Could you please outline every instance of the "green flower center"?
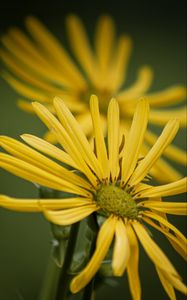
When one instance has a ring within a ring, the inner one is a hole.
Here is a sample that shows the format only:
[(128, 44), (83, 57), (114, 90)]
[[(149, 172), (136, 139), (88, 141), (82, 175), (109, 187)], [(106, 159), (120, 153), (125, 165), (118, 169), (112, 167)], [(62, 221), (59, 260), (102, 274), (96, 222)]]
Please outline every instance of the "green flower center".
[(121, 217), (133, 218), (137, 218), (138, 216), (138, 212), (139, 212), (135, 201), (131, 195), (121, 188), (117, 186), (111, 185), (103, 185), (97, 190), (96, 197), (96, 201), (100, 207), (101, 209), (101, 213), (102, 213), (107, 216), (111, 214), (113, 214), (117, 215)]

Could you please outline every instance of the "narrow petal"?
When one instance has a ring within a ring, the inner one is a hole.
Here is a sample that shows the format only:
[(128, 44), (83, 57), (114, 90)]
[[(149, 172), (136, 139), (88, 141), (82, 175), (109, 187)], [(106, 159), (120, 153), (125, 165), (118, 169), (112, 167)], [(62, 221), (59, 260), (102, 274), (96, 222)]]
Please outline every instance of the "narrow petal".
[(169, 144), (171, 143), (177, 132), (179, 127), (179, 122), (175, 119), (173, 119), (168, 122), (160, 136), (157, 141), (145, 157), (138, 165), (130, 179), (129, 184), (134, 185), (141, 181), (147, 174), (152, 167), (153, 166)]
[(149, 102), (151, 107), (156, 107), (169, 106), (169, 105), (178, 103), (185, 100), (186, 95), (186, 91), (185, 87), (181, 86), (172, 86), (160, 92), (150, 93), (152, 94), (147, 94), (146, 97), (147, 98)]
[[(181, 164), (186, 165), (187, 160), (186, 153), (186, 152), (180, 149), (176, 146), (171, 144), (165, 150), (163, 154), (165, 156)], [(152, 132), (147, 130), (145, 135), (145, 139), (149, 144), (154, 145), (158, 137)]]
[(152, 110), (150, 114), (149, 121), (150, 123), (158, 125), (165, 125), (168, 120), (169, 120), (176, 117), (177, 118), (180, 120), (180, 126), (186, 126), (187, 117), (186, 114), (186, 107), (184, 106), (181, 108), (170, 109), (164, 110)]
[(164, 289), (171, 300), (176, 300), (175, 292), (172, 285), (171, 284), (164, 275), (164, 274), (163, 270), (162, 270), (158, 268), (156, 268), (159, 278), (164, 288)]
[(32, 164), (26, 162), (19, 159), (3, 153), (0, 153), (0, 167), (14, 174), (15, 175), (31, 182), (34, 182), (47, 187), (58, 190), (63, 191), (70, 193), (74, 193), (83, 196), (90, 196), (89, 192), (82, 188), (77, 186), (74, 184), (64, 180), (59, 177), (56, 176), (47, 171), (32, 165)]
[(1, 207), (12, 210), (16, 211), (27, 212), (40, 212), (41, 210), (39, 203), (39, 199), (19, 199), (8, 197), (4, 195), (0, 195), (0, 207)]
[(152, 212), (145, 211), (144, 210), (143, 215), (153, 219), (157, 221), (162, 225), (165, 226), (162, 228), (167, 228), (173, 232), (174, 232), (175, 236), (180, 240), (178, 241), (182, 241), (183, 245), (186, 245), (187, 243), (187, 241), (184, 235), (174, 226), (170, 223), (164, 218), (160, 216), (159, 215)]
[(98, 160), (99, 160), (103, 170), (104, 176), (109, 178), (109, 165), (108, 160), (106, 147), (104, 138), (99, 110), (98, 100), (97, 96), (93, 95), (92, 95), (90, 99), (90, 108), (92, 120), (94, 134), (95, 140), (96, 152)]
[(96, 73), (97, 67), (96, 62), (88, 40), (88, 38), (83, 25), (80, 19), (74, 15), (69, 15), (66, 21), (68, 36), (69, 34), (69, 42), (72, 49), (72, 51), (77, 58), (79, 62), (84, 69), (84, 70), (90, 78), (93, 83), (98, 83), (97, 76), (97, 71)]
[[(47, 62), (44, 60), (42, 54), (39, 59), (35, 59), (37, 58), (30, 55), (32, 54), (26, 51), (25, 51), (23, 47), (14, 42), (12, 38), (8, 36), (4, 36), (1, 40), (4, 45), (10, 52), (12, 57), (18, 61), (19, 61), (20, 65), (23, 65), (28, 71), (31, 74), (39, 76), (57, 84), (63, 85), (63, 86), (67, 84), (67, 79), (62, 77), (62, 75)], [(33, 58), (32, 60), (31, 57)]]
[(93, 131), (92, 122), (91, 116), (89, 112), (86, 107), (84, 112), (78, 115), (77, 113), (76, 118), (77, 121), (80, 125), (85, 135), (88, 137), (92, 134)]
[(14, 156), (21, 159), (22, 160), (29, 163), (34, 166), (36, 166), (46, 171), (72, 183), (83, 187), (87, 189), (89, 189), (90, 185), (82, 178), (74, 173), (68, 170), (62, 166), (56, 163), (45, 156), (36, 151), (22, 143), (18, 142), (18, 141), (8, 137), (4, 136), (0, 136), (0, 146), (1, 146), (8, 152)]
[(109, 86), (111, 91), (115, 92), (121, 87), (122, 83), (124, 83), (126, 75), (126, 71), (131, 51), (132, 46), (131, 39), (127, 36), (122, 35), (118, 40), (115, 52), (114, 57), (111, 64), (110, 71), (109, 76), (108, 74), (108, 79), (106, 79), (106, 86)]
[[(162, 226), (163, 225), (161, 222), (161, 227), (151, 220), (151, 219), (144, 216), (143, 215), (143, 220), (159, 231), (163, 233), (168, 239), (171, 243), (175, 250), (186, 260), (187, 260), (187, 256), (186, 251), (187, 243), (185, 237), (183, 237), (183, 241), (179, 235), (177, 234), (174, 235), (171, 231), (170, 228)], [(151, 217), (150, 214), (149, 217)], [(182, 235), (181, 232), (180, 235)], [(175, 232), (174, 230), (173, 232)]]
[(114, 42), (115, 26), (111, 17), (107, 15), (100, 17), (96, 27), (95, 42), (96, 53), (100, 69), (101, 75), (102, 73), (102, 79), (107, 73), (113, 51)]
[(81, 127), (69, 110), (62, 100), (60, 98), (56, 97), (55, 96), (54, 103), (53, 101), (54, 105), (58, 117), (66, 131), (68, 133), (72, 140), (79, 149), (79, 150), (82, 154), (83, 157), (86, 162), (97, 176), (102, 180), (103, 174), (100, 164), (91, 148), (89, 143), (84, 133), (83, 132)]
[(97, 244), (96, 249), (92, 257), (87, 265), (80, 273), (80, 274), (75, 277), (74, 278), (71, 283), (70, 288), (72, 292), (72, 293), (76, 293), (86, 286), (95, 275), (99, 268), (108, 251), (113, 239), (115, 230), (116, 218), (110, 217), (104, 222), (104, 223), (101, 227), (98, 235), (98, 239), (103, 242), (97, 242)]
[(128, 279), (131, 293), (132, 295), (133, 300), (140, 300), (141, 298), (141, 290), (140, 277), (138, 268), (139, 260), (139, 248), (137, 239), (133, 229), (132, 228), (130, 224), (128, 224), (127, 227), (127, 232), (128, 238), (130, 245), (130, 257), (128, 261), (127, 270)]
[(187, 179), (186, 177), (177, 181), (167, 184), (159, 186), (152, 186), (144, 190), (139, 192), (138, 197), (144, 198), (147, 197), (151, 198), (152, 197), (162, 197), (176, 195), (178, 194), (185, 193), (185, 192), (187, 188)]
[(79, 170), (83, 172), (94, 186), (98, 185), (97, 184), (96, 178), (93, 173), (87, 165), (83, 158), (82, 159), (82, 154), (73, 142), (66, 131), (62, 126), (58, 120), (42, 105), (39, 103), (34, 102), (33, 105), (34, 109), (36, 113), (39, 117), (46, 125), (49, 129), (54, 131), (54, 133), (56, 136), (58, 141), (79, 167)]
[(17, 102), (17, 106), (22, 110), (28, 113), (32, 113), (33, 115), (34, 111), (32, 104), (26, 100), (18, 99)]
[(129, 242), (125, 225), (121, 219), (119, 219), (116, 224), (115, 233), (115, 241), (113, 253), (112, 263), (112, 267), (114, 275), (115, 276), (122, 276), (126, 268), (130, 255), (130, 249)]
[(160, 182), (163, 183), (173, 182), (178, 180), (182, 178), (183, 177), (181, 173), (178, 171), (169, 163), (164, 159), (160, 157), (152, 168), (149, 172), (151, 176), (152, 176)]
[(152, 239), (149, 235), (144, 227), (138, 222), (133, 222), (133, 226), (140, 241), (147, 254), (156, 266), (165, 271), (169, 273), (177, 278), (179, 277), (178, 273), (176, 271), (173, 266), (170, 262), (166, 256), (159, 247)]
[(42, 91), (38, 90), (37, 89), (26, 84), (22, 83), (14, 78), (14, 77), (9, 74), (5, 72), (3, 74), (4, 79), (8, 82), (10, 86), (20, 94), (25, 97), (30, 99), (33, 100), (37, 99), (38, 101), (46, 103), (45, 102), (49, 103), (48, 102), (48, 96), (44, 93)]
[(166, 278), (174, 288), (178, 290), (184, 294), (187, 295), (187, 289), (186, 285), (182, 282), (180, 278), (173, 276), (169, 273), (168, 273), (165, 271), (163, 271)]
[(170, 214), (179, 215), (187, 215), (187, 205), (186, 203), (176, 202), (175, 203), (171, 202), (166, 202), (148, 201), (143, 201), (145, 202), (141, 202), (140, 206), (141, 206), (154, 210)]
[(20, 136), (25, 142), (39, 151), (50, 156), (55, 159), (72, 167), (76, 169), (78, 167), (68, 154), (64, 151), (53, 145), (45, 140), (40, 138), (33, 135), (28, 134), (24, 134)]
[(108, 127), (108, 147), (109, 163), (112, 180), (113, 182), (117, 179), (119, 172), (119, 127), (120, 123), (119, 122), (119, 107), (117, 101), (113, 98), (110, 102), (110, 103), (108, 107), (107, 121)]
[[(78, 70), (76, 66), (72, 61), (70, 57), (66, 51), (54, 36), (35, 18), (30, 16), (31, 17), (27, 17), (26, 21), (26, 25), (29, 31), (33, 37), (39, 44), (43, 51), (43, 52), (47, 54), (49, 58), (55, 62), (57, 66), (57, 68), (60, 66), (68, 79), (69, 79), (69, 83), (71, 81), (75, 88), (77, 87), (79, 89), (85, 88), (85, 82), (81, 74)], [(47, 47), (45, 46), (48, 45)]]
[[(50, 81), (46, 82), (41, 76), (36, 76), (38, 75), (32, 76), (32, 75), (27, 68), (22, 65), (16, 60), (15, 60), (13, 56), (11, 56), (8, 52), (1, 50), (0, 51), (0, 56), (3, 61), (9, 69), (14, 75), (20, 79), (33, 86), (39, 89), (43, 92), (50, 94), (48, 95), (55, 94), (61, 94), (62, 92), (62, 90), (61, 89), (56, 87), (55, 84), (48, 82)], [(6, 72), (5, 75), (6, 77)]]
[[(119, 104), (125, 105), (125, 103), (131, 101), (135, 102), (134, 99), (138, 99), (139, 97), (143, 96), (146, 91), (147, 91), (151, 84), (153, 75), (153, 72), (151, 68), (147, 66), (142, 66), (138, 72), (138, 76), (136, 81), (130, 87), (123, 90), (117, 95), (117, 100), (121, 103)], [(147, 100), (147, 95), (146, 98)]]
[(149, 105), (147, 101), (145, 100), (140, 100), (136, 108), (132, 123), (128, 137), (126, 143), (124, 147), (124, 154), (122, 160), (122, 180), (126, 183), (133, 172), (136, 166), (138, 158), (140, 154), (140, 150), (143, 142), (144, 136), (147, 126), (149, 110)]
[(0, 206), (9, 209), (17, 211), (32, 212), (40, 212), (44, 210), (45, 209), (50, 209), (55, 210), (73, 208), (85, 205), (87, 205), (91, 203), (91, 199), (87, 198), (77, 198), (51, 199), (53, 198), (47, 199), (22, 199), (4, 196), (5, 195), (0, 195)]
[(97, 210), (98, 210), (98, 208), (95, 204), (91, 204), (91, 203), (86, 205), (84, 204), (83, 204), (78, 207), (77, 207), (61, 210), (56, 211), (52, 210), (48, 210), (44, 208), (43, 212), (45, 216), (49, 221), (58, 225), (70, 225), (79, 221), (85, 218), (92, 213)]

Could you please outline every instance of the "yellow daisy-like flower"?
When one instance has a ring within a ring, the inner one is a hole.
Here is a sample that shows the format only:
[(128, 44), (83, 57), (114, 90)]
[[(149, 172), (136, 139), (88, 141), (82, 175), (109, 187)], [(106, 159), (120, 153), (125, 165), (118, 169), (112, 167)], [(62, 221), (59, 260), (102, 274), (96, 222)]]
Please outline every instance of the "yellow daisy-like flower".
[[(112, 263), (113, 275), (122, 276), (127, 271), (131, 293), (134, 300), (139, 300), (141, 296), (141, 287), (138, 269), (139, 253), (138, 239), (154, 264), (161, 282), (170, 299), (176, 299), (174, 288), (186, 294), (186, 288), (177, 272), (169, 260), (150, 235), (144, 224), (148, 224), (165, 235), (175, 249), (182, 257), (186, 258), (186, 239), (180, 231), (167, 221), (166, 214), (182, 215), (186, 214), (186, 203), (162, 201), (162, 197), (183, 193), (186, 188), (186, 178), (167, 184), (159, 186), (151, 186), (146, 177), (153, 166), (174, 138), (179, 127), (177, 119), (170, 120), (165, 127), (161, 135), (145, 157), (140, 157), (140, 152), (147, 126), (149, 110), (148, 101), (142, 100), (138, 102), (129, 133), (125, 140), (120, 141), (119, 105), (115, 99), (111, 100), (108, 108), (107, 119), (107, 147), (103, 136), (101, 116), (99, 112), (98, 100), (96, 96), (92, 96), (90, 102), (90, 108), (93, 127), (94, 145), (94, 151), (78, 123), (61, 99), (54, 98), (54, 109), (58, 119), (44, 106), (39, 103), (34, 103), (33, 108), (40, 118), (54, 134), (64, 150), (60, 149), (44, 140), (32, 135), (25, 134), (21, 137), (29, 146), (8, 137), (0, 136), (0, 145), (11, 154), (0, 153), (0, 166), (14, 174), (25, 179), (56, 190), (63, 191), (73, 194), (72, 198), (62, 199), (18, 199), (0, 195), (0, 206), (6, 208), (19, 211), (42, 212), (49, 221), (59, 225), (68, 225), (78, 222), (93, 213), (102, 214), (105, 220), (101, 226), (97, 238), (95, 252), (85, 268), (72, 280), (70, 288), (74, 294), (86, 286), (99, 269), (110, 247), (114, 240)], [(77, 171), (72, 171), (54, 161), (59, 161)]]
[[(0, 50), (0, 55), (10, 72), (4, 71), (3, 76), (10, 85), (20, 94), (26, 98), (18, 100), (18, 105), (23, 109), (27, 111), (33, 111), (33, 108), (29, 100), (36, 100), (42, 103), (54, 113), (52, 101), (55, 95), (62, 97), (68, 107), (75, 113), (78, 120), (87, 136), (91, 134), (92, 128), (89, 110), (89, 98), (92, 93), (96, 94), (100, 97), (101, 126), (105, 132), (106, 126), (106, 119), (108, 103), (112, 96), (116, 98), (120, 106), (120, 110), (123, 117), (122, 128), (128, 130), (138, 98), (146, 95), (152, 109), (149, 118), (150, 123), (157, 125), (164, 125), (171, 117), (176, 117), (180, 119), (180, 123), (183, 127), (186, 122), (186, 115), (184, 107), (175, 108), (176, 104), (180, 103), (185, 97), (185, 88), (181, 86), (174, 86), (162, 91), (154, 93), (147, 93), (152, 81), (153, 73), (151, 69), (147, 66), (143, 66), (138, 72), (137, 79), (130, 87), (122, 88), (126, 77), (128, 63), (131, 51), (131, 40), (128, 36), (122, 35), (118, 38), (115, 37), (115, 27), (112, 19), (108, 16), (101, 16), (97, 24), (94, 43), (95, 49), (93, 50), (90, 44), (83, 25), (78, 17), (74, 15), (69, 15), (66, 21), (67, 31), (72, 52), (78, 64), (75, 64), (73, 59), (59, 42), (38, 20), (33, 17), (28, 17), (25, 23), (30, 37), (16, 28), (12, 28), (1, 39), (4, 48)], [(151, 171), (159, 181), (167, 182), (179, 179), (182, 176), (175, 170), (162, 158), (157, 163), (155, 168)], [(186, 164), (186, 154), (175, 146), (170, 145), (162, 155), (181, 164)], [(146, 130), (144, 147), (142, 147), (142, 153), (145, 155), (150, 147), (155, 143), (157, 137), (153, 132)], [(49, 131), (45, 137), (49, 142), (56, 141), (54, 135)], [(174, 105), (172, 109), (166, 107)]]

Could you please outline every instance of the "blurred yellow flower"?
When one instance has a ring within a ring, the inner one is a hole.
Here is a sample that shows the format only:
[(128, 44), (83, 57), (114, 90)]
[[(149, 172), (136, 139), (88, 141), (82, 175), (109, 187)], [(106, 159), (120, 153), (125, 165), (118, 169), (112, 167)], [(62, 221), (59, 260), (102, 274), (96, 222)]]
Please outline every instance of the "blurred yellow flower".
[[(78, 17), (74, 15), (69, 15), (66, 20), (67, 30), (72, 53), (78, 63), (75, 63), (71, 56), (59, 42), (38, 20), (33, 17), (27, 17), (25, 23), (30, 37), (23, 32), (16, 28), (11, 28), (6, 35), (1, 38), (2, 43), (4, 47), (0, 50), (0, 56), (10, 72), (4, 71), (3, 76), (8, 83), (21, 95), (27, 98), (18, 100), (18, 105), (23, 109), (27, 111), (34, 111), (29, 100), (36, 100), (42, 103), (54, 113), (52, 102), (54, 96), (60, 96), (71, 110), (75, 113), (78, 120), (87, 136), (91, 135), (92, 127), (89, 112), (89, 98), (92, 93), (96, 94), (100, 97), (101, 126), (105, 132), (106, 126), (106, 118), (108, 103), (111, 98), (115, 97), (120, 105), (120, 109), (123, 119), (121, 123), (123, 130), (128, 129), (132, 118), (137, 101), (142, 96), (146, 96), (150, 104), (151, 110), (149, 118), (150, 123), (157, 125), (164, 125), (170, 118), (175, 117), (179, 118), (181, 126), (184, 126), (186, 122), (186, 113), (184, 107), (176, 108), (176, 104), (180, 103), (185, 97), (185, 88), (181, 86), (173, 86), (162, 91), (151, 93), (147, 93), (152, 81), (153, 73), (150, 67), (144, 66), (138, 70), (137, 79), (130, 87), (123, 88), (127, 74), (127, 67), (131, 51), (132, 44), (131, 40), (128, 36), (122, 35), (118, 38), (115, 35), (115, 26), (112, 19), (108, 16), (102, 16), (97, 23), (93, 51), (83, 25)], [(167, 182), (179, 179), (182, 176), (162, 158), (157, 163), (153, 171), (156, 178), (162, 182)], [(186, 164), (186, 156), (184, 152), (175, 146), (170, 145), (162, 155), (181, 164)], [(157, 136), (153, 132), (146, 130), (145, 141), (142, 151), (145, 155), (151, 146), (155, 143)], [(50, 142), (56, 142), (56, 137), (49, 131), (45, 137)], [(171, 109), (167, 107), (174, 105)]]
[[(107, 114), (107, 145), (106, 145), (102, 129), (97, 96), (93, 95), (90, 100), (90, 108), (93, 127), (94, 145), (94, 151), (78, 123), (61, 99), (54, 98), (54, 109), (58, 119), (44, 106), (39, 103), (34, 103), (33, 108), (40, 118), (53, 133), (64, 150), (60, 149), (44, 140), (32, 135), (25, 134), (21, 137), (29, 146), (8, 137), (0, 136), (0, 145), (11, 154), (0, 153), (0, 166), (12, 173), (29, 181), (54, 189), (67, 192), (73, 194), (72, 198), (62, 199), (18, 199), (0, 195), (0, 206), (6, 208), (19, 211), (42, 212), (49, 221), (59, 225), (69, 225), (82, 220), (94, 212), (103, 216), (104, 220), (99, 230), (97, 238), (95, 251), (87, 265), (71, 282), (71, 290), (74, 294), (85, 287), (98, 271), (114, 239), (112, 266), (114, 276), (122, 276), (126, 269), (133, 300), (141, 299), (141, 288), (138, 268), (139, 256), (138, 239), (154, 264), (161, 282), (170, 299), (175, 299), (175, 293), (174, 288), (186, 294), (186, 288), (177, 272), (169, 260), (147, 231), (145, 223), (155, 228), (166, 236), (174, 248), (182, 257), (186, 259), (186, 239), (180, 231), (167, 221), (165, 214), (186, 215), (186, 203), (162, 201), (162, 197), (180, 194), (186, 190), (186, 178), (167, 184), (159, 186), (152, 186), (148, 180), (148, 174), (153, 166), (174, 138), (179, 127), (179, 122), (175, 119), (169, 121), (156, 142), (145, 157), (141, 157), (140, 152), (147, 126), (149, 111), (148, 101), (142, 99), (138, 102), (129, 132), (121, 142), (119, 107), (118, 103), (114, 98), (110, 101)], [(73, 172), (48, 157), (64, 163), (72, 168)]]

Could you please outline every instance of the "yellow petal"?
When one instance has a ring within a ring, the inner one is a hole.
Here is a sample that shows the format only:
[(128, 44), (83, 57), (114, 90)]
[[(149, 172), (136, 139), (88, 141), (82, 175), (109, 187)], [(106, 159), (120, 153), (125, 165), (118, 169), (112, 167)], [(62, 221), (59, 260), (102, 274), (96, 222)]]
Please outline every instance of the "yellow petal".
[(115, 241), (112, 260), (112, 267), (114, 275), (115, 276), (122, 276), (126, 268), (130, 255), (130, 249), (129, 242), (125, 225), (121, 219), (119, 219), (116, 224), (115, 233)]
[(55, 159), (56, 159), (76, 169), (78, 167), (68, 154), (64, 151), (55, 146), (48, 142), (43, 139), (40, 138), (33, 135), (28, 134), (25, 134), (21, 135), (21, 137), (25, 142), (39, 151), (43, 152), (43, 153), (48, 155)]
[(152, 186), (144, 190), (139, 192), (138, 197), (144, 198), (145, 197), (150, 197), (148, 198), (155, 197), (159, 197), (170, 196), (180, 194), (185, 192), (187, 188), (187, 179), (186, 177), (177, 181), (167, 184), (159, 186)]
[(186, 241), (184, 242), (177, 236), (176, 236), (169, 232), (168, 227), (167, 229), (161, 225), (162, 227), (159, 226), (152, 221), (148, 218), (144, 216), (143, 215), (143, 220), (159, 231), (163, 233), (168, 239), (171, 243), (175, 250), (186, 260), (187, 260), (186, 248), (187, 244)]
[(81, 127), (69, 110), (65, 105), (61, 99), (55, 96), (54, 101), (54, 106), (56, 110), (57, 115), (63, 126), (73, 142), (79, 149), (80, 152), (82, 156), (86, 162), (97, 176), (101, 179), (103, 178), (103, 173), (100, 164), (91, 148), (89, 143), (84, 133), (83, 132)]
[(117, 91), (124, 82), (126, 73), (127, 66), (131, 51), (131, 39), (127, 36), (122, 35), (119, 39), (117, 43), (117, 48), (116, 46), (114, 57), (111, 64), (110, 71), (108, 78), (107, 80), (106, 78), (106, 86), (110, 87), (110, 90), (114, 92)]
[(171, 276), (173, 275), (165, 271), (163, 271), (166, 278), (174, 288), (178, 290), (184, 294), (187, 295), (187, 289), (186, 285), (182, 282), (180, 278), (173, 276)]
[(93, 131), (91, 115), (90, 114), (87, 110), (87, 108), (82, 114), (76, 115), (76, 119), (77, 121), (80, 125), (84, 133), (87, 137), (91, 135)]
[(32, 104), (30, 102), (20, 99), (17, 101), (17, 106), (22, 110), (28, 113), (34, 113), (34, 110)]
[(117, 101), (113, 98), (110, 102), (109, 106), (108, 107), (107, 121), (108, 127), (108, 147), (109, 163), (112, 180), (112, 181), (116, 181), (119, 173), (119, 125), (119, 107)]
[[(142, 66), (138, 72), (138, 77), (136, 81), (130, 87), (125, 89), (118, 93), (117, 98), (121, 105), (125, 105), (125, 103), (130, 101), (132, 102), (128, 103), (137, 102), (132, 100), (138, 99), (141, 95), (142, 97), (146, 91), (147, 91), (151, 84), (153, 75), (153, 72), (151, 68), (147, 66)], [(147, 95), (146, 98), (147, 100)]]
[(175, 119), (173, 119), (168, 122), (163, 131), (157, 141), (145, 157), (139, 164), (135, 170), (132, 176), (129, 181), (129, 184), (134, 185), (141, 181), (144, 178), (155, 163), (162, 154), (167, 146), (170, 144), (177, 132), (179, 127), (179, 122)]
[(165, 125), (166, 122), (172, 118), (178, 118), (180, 121), (180, 126), (186, 126), (187, 117), (186, 114), (186, 107), (184, 106), (181, 108), (170, 109), (164, 110), (152, 110), (149, 117), (149, 122), (153, 124), (160, 125)]
[(94, 186), (98, 185), (97, 184), (96, 178), (93, 173), (87, 165), (83, 158), (81, 153), (72, 140), (69, 136), (65, 129), (64, 129), (60, 123), (44, 106), (39, 103), (34, 102), (33, 105), (35, 111), (39, 117), (47, 126), (50, 130), (53, 130), (55, 135), (56, 135), (57, 139), (62, 146), (75, 162), (76, 164), (79, 168), (79, 170), (83, 172)]
[(187, 204), (185, 203), (177, 202), (179, 203), (166, 202), (148, 201), (143, 201), (145, 202), (141, 202), (140, 206), (146, 207), (151, 209), (154, 210), (159, 211), (170, 214), (179, 215), (186, 215), (187, 213)]
[(149, 102), (151, 107), (160, 107), (178, 103), (184, 100), (186, 95), (186, 91), (185, 87), (181, 86), (172, 86), (174, 87), (170, 87), (160, 92), (151, 93), (147, 95), (146, 96)]
[(144, 215), (149, 217), (157, 221), (162, 225), (165, 226), (162, 228), (167, 228), (173, 232), (175, 233), (175, 235), (178, 239), (178, 240), (182, 242), (184, 246), (184, 248), (187, 243), (187, 241), (184, 235), (174, 226), (165, 219), (157, 214), (154, 213), (149, 211), (144, 211), (143, 214)]
[(34, 100), (38, 99), (36, 100), (43, 102), (48, 102), (48, 98), (45, 94), (38, 90), (34, 88), (20, 82), (10, 75), (8, 73), (4, 72), (3, 75), (4, 79), (9, 83), (9, 85), (19, 93), (25, 97)]
[(5, 195), (0, 195), (0, 206), (9, 209), (17, 211), (32, 212), (40, 212), (44, 210), (45, 209), (50, 209), (55, 210), (73, 208), (85, 205), (87, 205), (91, 203), (91, 199), (87, 198), (77, 198), (51, 199), (53, 198), (47, 199), (22, 199), (4, 196)]
[(90, 185), (83, 179), (72, 172), (68, 170), (62, 166), (58, 164), (29, 147), (24, 144), (17, 141), (11, 138), (4, 136), (0, 136), (0, 145), (8, 152), (14, 156), (19, 158), (24, 161), (29, 163), (34, 166), (36, 166), (46, 171), (72, 183), (83, 187), (87, 189), (89, 189)]
[(144, 227), (138, 222), (133, 222), (133, 226), (140, 241), (147, 254), (156, 266), (164, 270), (164, 271), (169, 273), (173, 276), (179, 277), (178, 273), (176, 271), (173, 266), (170, 262), (166, 256), (159, 247), (152, 239), (149, 235)]
[[(182, 174), (179, 172), (164, 159), (165, 158), (160, 157), (156, 162), (151, 169), (150, 168), (149, 174), (158, 181), (162, 183), (166, 183), (176, 181), (182, 178)], [(142, 146), (142, 155), (145, 156), (146, 156), (150, 149), (145, 143)]]
[(164, 274), (163, 270), (162, 270), (158, 268), (156, 268), (159, 278), (167, 294), (171, 300), (176, 300), (175, 292), (172, 285), (170, 283), (164, 275)]
[(16, 211), (27, 212), (40, 212), (41, 210), (39, 203), (39, 199), (19, 199), (8, 197), (4, 195), (0, 195), (0, 207), (1, 207), (12, 210)]
[(81, 21), (77, 16), (73, 15), (69, 15), (66, 21), (67, 29), (70, 45), (72, 49), (73, 54), (74, 53), (82, 67), (83, 67), (85, 71), (90, 78), (93, 83), (96, 84), (98, 83), (97, 76), (97, 67), (96, 62), (91, 49), (84, 27)]
[(22, 64), (24, 68), (27, 68), (28, 72), (34, 76), (36, 75), (51, 81), (51, 82), (55, 82), (55, 84), (66, 85), (67, 83), (67, 79), (62, 77), (62, 74), (59, 75), (58, 71), (54, 68), (49, 63), (44, 60), (43, 61), (43, 56), (38, 55), (41, 57), (37, 60), (36, 57), (32, 57), (31, 54), (24, 50), (24, 48), (14, 42), (12, 38), (8, 36), (4, 36), (1, 40), (4, 45), (10, 52), (12, 57), (18, 61), (21, 66)]
[(26, 21), (26, 25), (29, 31), (33, 37), (37, 42), (43, 48), (43, 52), (47, 54), (48, 58), (52, 60), (56, 65), (57, 69), (60, 65), (62, 71), (69, 80), (68, 81), (70, 84), (72, 81), (72, 87), (80, 89), (84, 89), (85, 87), (85, 82), (81, 74), (76, 67), (76, 66), (72, 61), (69, 55), (55, 37), (35, 18), (30, 16), (31, 17), (27, 17)]
[(0, 55), (2, 59), (8, 68), (20, 79), (25, 81), (31, 85), (39, 89), (45, 93), (48, 93), (49, 95), (54, 94), (58, 95), (62, 93), (62, 89), (55, 86), (55, 84), (48, 82), (50, 81), (46, 82), (41, 76), (37, 76), (36, 73), (34, 77), (30, 72), (29, 72), (27, 68), (22, 65), (16, 60), (7, 52), (0, 50)]
[(71, 283), (70, 288), (72, 292), (72, 293), (76, 293), (86, 286), (95, 275), (107, 253), (112, 242), (115, 230), (116, 218), (110, 217), (104, 222), (99, 231), (98, 238), (102, 243), (101, 242), (97, 243), (96, 249), (92, 257), (87, 265), (80, 273), (80, 274), (75, 277), (74, 278)]
[[(185, 151), (184, 151), (180, 149), (176, 146), (171, 144), (165, 150), (163, 154), (165, 156), (181, 164), (186, 165), (187, 159)], [(150, 131), (147, 130), (145, 135), (145, 139), (149, 144), (153, 145), (156, 141), (158, 137)]]
[(3, 153), (0, 153), (0, 167), (14, 174), (15, 175), (31, 182), (34, 182), (47, 187), (70, 193), (74, 193), (83, 196), (90, 196), (89, 192), (82, 188), (75, 185), (74, 184), (64, 180), (57, 176), (52, 174), (49, 172), (40, 168), (39, 168), (19, 159)]
[(103, 133), (100, 115), (99, 110), (98, 100), (97, 96), (93, 95), (92, 95), (90, 99), (90, 109), (92, 120), (94, 134), (95, 140), (96, 151), (97, 157), (101, 165), (103, 170), (104, 176), (109, 178), (109, 165), (108, 160), (106, 147)]
[(181, 173), (179, 172), (170, 164), (164, 159), (160, 157), (153, 167), (152, 168), (149, 173), (150, 173), (150, 175), (154, 177), (158, 181), (162, 183), (166, 183), (176, 181), (182, 178), (183, 177)]
[(114, 38), (115, 30), (115, 26), (111, 17), (107, 15), (100, 17), (96, 28), (95, 43), (96, 53), (100, 69), (100, 71), (102, 75), (102, 80), (104, 77), (107, 73), (111, 58), (113, 50)]
[(95, 204), (89, 203), (91, 204), (83, 204), (78, 207), (71, 208), (62, 210), (55, 211), (51, 210), (48, 210), (44, 208), (43, 212), (45, 216), (49, 221), (58, 225), (70, 225), (79, 221), (85, 218), (92, 213), (97, 210), (98, 210), (98, 208)]
[(147, 126), (149, 110), (149, 105), (147, 101), (145, 100), (140, 100), (136, 108), (132, 123), (128, 137), (124, 147), (124, 154), (122, 160), (122, 180), (126, 183), (133, 172), (136, 166), (138, 158), (140, 154), (140, 150), (143, 142), (144, 136)]
[(130, 224), (128, 224), (127, 227), (127, 232), (128, 238), (130, 245), (130, 257), (128, 261), (127, 270), (128, 279), (130, 288), (130, 290), (133, 300), (140, 300), (141, 298), (141, 288), (139, 272), (138, 268), (139, 260), (139, 248), (137, 239), (133, 229), (132, 228)]

